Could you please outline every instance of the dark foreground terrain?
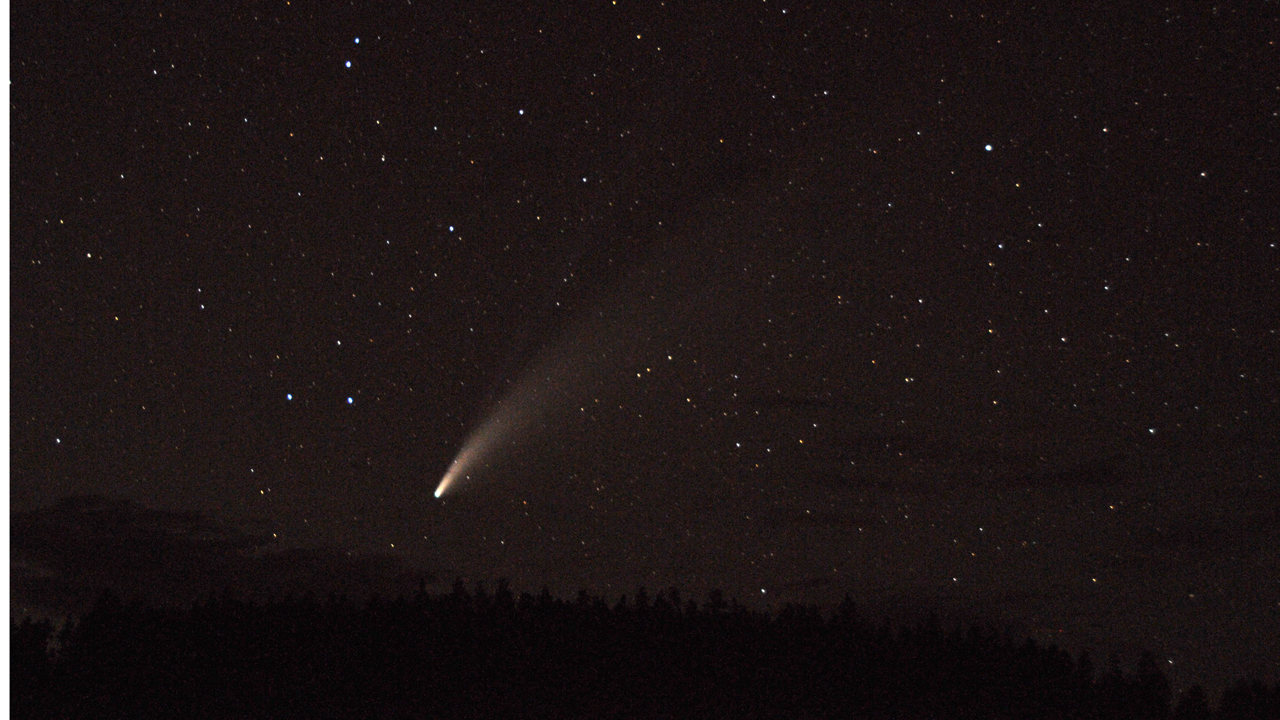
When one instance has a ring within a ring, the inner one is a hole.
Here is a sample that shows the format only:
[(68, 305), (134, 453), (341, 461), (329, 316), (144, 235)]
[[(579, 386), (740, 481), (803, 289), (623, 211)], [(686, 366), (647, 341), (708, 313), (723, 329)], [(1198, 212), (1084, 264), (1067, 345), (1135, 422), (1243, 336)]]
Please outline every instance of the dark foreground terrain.
[(793, 605), (772, 616), (748, 611), (714, 593), (700, 606), (672, 590), (651, 599), (643, 590), (612, 605), (582, 593), (574, 603), (525, 593), (517, 597), (503, 585), (491, 593), (457, 583), (452, 593), (356, 604), (339, 598), (252, 603), (222, 598), (179, 609), (126, 604), (107, 594), (84, 617), (55, 632), (49, 623), (27, 621), (12, 625), (12, 717), (367, 718), (469, 717), (732, 718), (1280, 718), (1280, 688), (1241, 682), (1212, 704), (1196, 686), (1173, 702), (1169, 681), (1149, 654), (1129, 673), (1115, 661), (1100, 669), (1090, 659), (978, 627), (945, 629), (937, 621), (898, 630), (861, 620), (849, 599), (831, 616)]

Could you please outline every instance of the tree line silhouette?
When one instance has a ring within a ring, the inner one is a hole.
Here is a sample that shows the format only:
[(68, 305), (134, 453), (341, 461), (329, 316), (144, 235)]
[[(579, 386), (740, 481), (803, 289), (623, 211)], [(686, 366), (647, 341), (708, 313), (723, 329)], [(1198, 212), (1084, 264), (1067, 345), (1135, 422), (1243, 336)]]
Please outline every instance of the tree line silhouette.
[(699, 718), (1175, 718), (1280, 718), (1280, 687), (1243, 682), (1226, 691), (1213, 712), (1201, 687), (1192, 687), (1174, 705), (1168, 679), (1150, 654), (1144, 654), (1133, 673), (1112, 664), (1099, 672), (1086, 652), (1076, 659), (1061, 649), (977, 625), (944, 629), (936, 617), (914, 626), (893, 627), (863, 620), (849, 597), (829, 616), (812, 607), (789, 605), (772, 614), (749, 610), (713, 591), (701, 605), (671, 589), (651, 598), (643, 588), (613, 604), (582, 591), (574, 601), (514, 592), (503, 582), (490, 593), (479, 583), (471, 591), (459, 580), (451, 592), (356, 603), (337, 596), (253, 602), (220, 595), (187, 607), (148, 607), (105, 593), (85, 616), (56, 630), (49, 621), (11, 621), (12, 717), (500, 718), (505, 717)]

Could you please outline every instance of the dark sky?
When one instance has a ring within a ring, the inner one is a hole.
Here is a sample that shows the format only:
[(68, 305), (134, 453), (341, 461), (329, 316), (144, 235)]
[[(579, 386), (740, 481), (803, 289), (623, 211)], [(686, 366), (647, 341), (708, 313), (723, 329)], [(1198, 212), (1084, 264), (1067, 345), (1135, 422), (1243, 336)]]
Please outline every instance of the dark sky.
[[(1280, 377), (1280, 121), (1275, 8), (1265, 4), (1069, 11), (970, 5), (948, 12), (893, 4), (838, 11), (772, 0), (746, 3), (400, 3), (233, 2), (208, 11), (188, 3), (20, 3), (11, 10), (11, 508), (25, 514), (70, 495), (99, 494), (266, 538), (282, 551), (383, 556), (449, 580), (510, 578), (517, 588), (617, 593), (675, 585), (695, 595), (717, 586), (755, 608), (791, 600), (829, 604), (850, 592), (869, 609), (996, 621), (1075, 649), (1155, 651), (1177, 681), (1280, 676)], [(438, 501), (432, 493), (457, 454), (469, 448), (466, 474)]]

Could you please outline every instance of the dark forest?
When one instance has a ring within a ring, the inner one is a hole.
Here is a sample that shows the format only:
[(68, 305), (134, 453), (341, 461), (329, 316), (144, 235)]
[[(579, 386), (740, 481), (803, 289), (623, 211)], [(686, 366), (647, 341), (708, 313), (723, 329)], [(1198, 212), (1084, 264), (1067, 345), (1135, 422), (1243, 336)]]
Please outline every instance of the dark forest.
[(186, 606), (152, 607), (104, 593), (90, 611), (56, 629), (49, 621), (12, 622), (12, 717), (373, 718), (425, 717), (1152, 718), (1280, 718), (1280, 688), (1242, 681), (1225, 691), (1214, 709), (1199, 685), (1173, 699), (1170, 682), (1150, 653), (1144, 653), (1133, 670), (1122, 669), (1120, 657), (1099, 668), (1086, 651), (1076, 659), (1063, 650), (976, 625), (948, 627), (935, 616), (911, 627), (866, 621), (850, 597), (832, 613), (792, 604), (773, 614), (752, 611), (714, 591), (699, 605), (673, 588), (650, 597), (644, 587), (614, 603), (581, 591), (575, 602), (513, 591), (503, 582), (492, 591), (458, 581), (450, 594), (429, 594), (424, 587), (413, 597), (358, 602), (339, 596), (252, 601), (221, 595)]

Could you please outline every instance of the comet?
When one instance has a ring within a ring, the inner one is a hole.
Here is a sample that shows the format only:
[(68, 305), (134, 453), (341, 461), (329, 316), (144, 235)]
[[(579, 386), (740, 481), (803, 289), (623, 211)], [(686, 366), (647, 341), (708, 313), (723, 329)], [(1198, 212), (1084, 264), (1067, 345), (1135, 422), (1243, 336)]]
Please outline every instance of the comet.
[(582, 362), (580, 358), (559, 355), (554, 361), (547, 355), (517, 382), (513, 390), (499, 402), (484, 421), (465, 440), (457, 454), (442, 477), (434, 493), (437, 499), (454, 490), (464, 480), (468, 480), (479, 471), (489, 466), (503, 450), (510, 451), (533, 434), (532, 427), (549, 412), (560, 406), (566, 397), (565, 380), (572, 375), (571, 365)]
[(634, 341), (639, 324), (623, 312), (629, 305), (614, 305), (586, 315), (566, 329), (559, 340), (544, 348), (464, 442), (437, 485), (434, 495), (437, 499), (457, 491), (458, 487), (530, 446), (533, 438), (559, 427), (551, 420), (571, 407), (581, 407), (592, 399), (601, 397), (601, 382), (612, 375), (628, 344)]
[[(620, 381), (632, 367), (643, 367), (639, 359), (655, 345), (677, 344), (676, 336), (705, 332), (701, 328), (727, 326), (736, 315), (732, 299), (735, 295), (715, 276), (715, 267), (699, 261), (698, 243), (668, 242), (653, 252), (652, 259), (614, 287), (612, 292), (567, 326), (557, 340), (545, 347), (465, 440), (438, 483), (433, 496), (439, 499), (533, 444), (534, 437), (563, 428), (554, 418), (619, 393), (634, 391), (633, 386)], [(732, 279), (737, 263), (725, 270), (724, 277)]]
[(510, 404), (502, 405), (478, 428), (470, 434), (442, 477), (434, 493), (438, 500), (463, 480), (468, 480), (479, 469), (487, 465), (486, 459), (500, 446), (513, 444), (524, 428), (532, 418), (527, 402), (525, 408), (514, 407)]

